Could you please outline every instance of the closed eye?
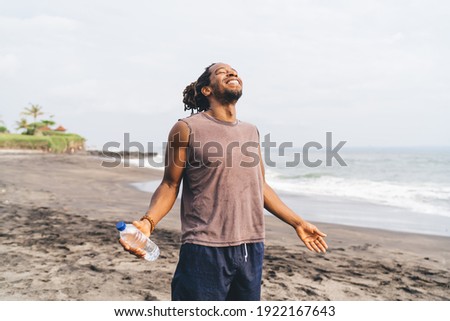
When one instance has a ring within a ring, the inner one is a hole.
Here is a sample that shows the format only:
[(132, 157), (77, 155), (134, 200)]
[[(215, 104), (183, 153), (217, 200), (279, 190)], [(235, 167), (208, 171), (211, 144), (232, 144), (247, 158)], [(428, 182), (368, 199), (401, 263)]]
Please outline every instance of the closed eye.
[[(216, 75), (221, 74), (225, 74), (229, 73), (225, 68), (219, 68), (215, 73)], [(238, 74), (236, 70), (233, 69), (232, 68), (230, 73), (233, 73), (237, 76)]]

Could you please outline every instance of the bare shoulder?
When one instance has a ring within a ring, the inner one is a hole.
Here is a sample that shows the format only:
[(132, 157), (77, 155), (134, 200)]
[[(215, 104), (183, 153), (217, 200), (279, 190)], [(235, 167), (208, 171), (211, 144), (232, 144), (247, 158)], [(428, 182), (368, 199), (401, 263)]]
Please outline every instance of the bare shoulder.
[(190, 129), (186, 122), (180, 120), (175, 123), (170, 131), (169, 136), (169, 141), (172, 142), (177, 143), (181, 143), (181, 146), (187, 146), (189, 141)]

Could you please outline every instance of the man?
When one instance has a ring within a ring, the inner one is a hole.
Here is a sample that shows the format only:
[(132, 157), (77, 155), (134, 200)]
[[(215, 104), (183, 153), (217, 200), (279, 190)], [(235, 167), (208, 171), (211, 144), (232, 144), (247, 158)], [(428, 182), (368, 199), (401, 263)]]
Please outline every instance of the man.
[[(326, 235), (297, 215), (284, 204), (265, 180), (263, 163), (259, 146), (259, 134), (255, 126), (236, 119), (236, 104), (242, 93), (242, 81), (234, 69), (223, 63), (215, 63), (206, 68), (197, 81), (187, 86), (183, 93), (185, 109), (199, 112), (177, 122), (170, 131), (166, 153), (166, 165), (163, 180), (153, 195), (146, 216), (132, 223), (148, 236), (159, 222), (171, 209), (176, 199), (182, 180), (183, 186), (181, 209), (182, 235), (179, 261), (172, 282), (172, 300), (260, 300), (260, 294), (264, 247), (264, 208), (292, 227), (309, 250), (326, 253), (327, 245), (324, 239)], [(124, 249), (141, 258), (144, 254), (142, 250), (131, 248), (120, 240)]]

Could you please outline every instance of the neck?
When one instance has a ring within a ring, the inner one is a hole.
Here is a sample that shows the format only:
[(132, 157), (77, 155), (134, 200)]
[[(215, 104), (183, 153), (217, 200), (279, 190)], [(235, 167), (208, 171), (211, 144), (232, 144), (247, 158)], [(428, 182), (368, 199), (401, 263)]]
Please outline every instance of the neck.
[(206, 111), (206, 113), (215, 118), (222, 121), (230, 122), (234, 123), (236, 120), (236, 112), (235, 101), (234, 103), (224, 104), (220, 104), (215, 102), (211, 102), (210, 104), (210, 108)]

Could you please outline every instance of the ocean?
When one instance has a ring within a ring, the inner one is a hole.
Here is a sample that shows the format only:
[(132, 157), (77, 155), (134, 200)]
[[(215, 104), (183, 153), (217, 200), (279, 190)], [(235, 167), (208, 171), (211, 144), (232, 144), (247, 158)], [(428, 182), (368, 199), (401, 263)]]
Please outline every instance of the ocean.
[[(266, 166), (266, 180), (286, 204), (305, 219), (313, 221), (381, 229), (395, 231), (445, 236), (450, 237), (450, 149), (348, 149), (339, 153), (347, 166), (343, 166), (334, 160), (330, 166), (325, 166), (325, 153), (309, 153), (309, 161), (324, 160), (319, 167), (308, 167), (302, 161), (295, 166), (287, 166), (288, 162), (294, 160), (294, 153), (301, 152), (295, 149), (287, 150), (283, 157), (276, 151), (271, 151), (269, 164), (275, 166)], [(132, 184), (142, 190), (152, 192), (158, 186), (158, 182)], [(137, 165), (139, 160), (130, 160), (130, 164)], [(147, 167), (153, 167), (146, 162), (144, 162)]]

